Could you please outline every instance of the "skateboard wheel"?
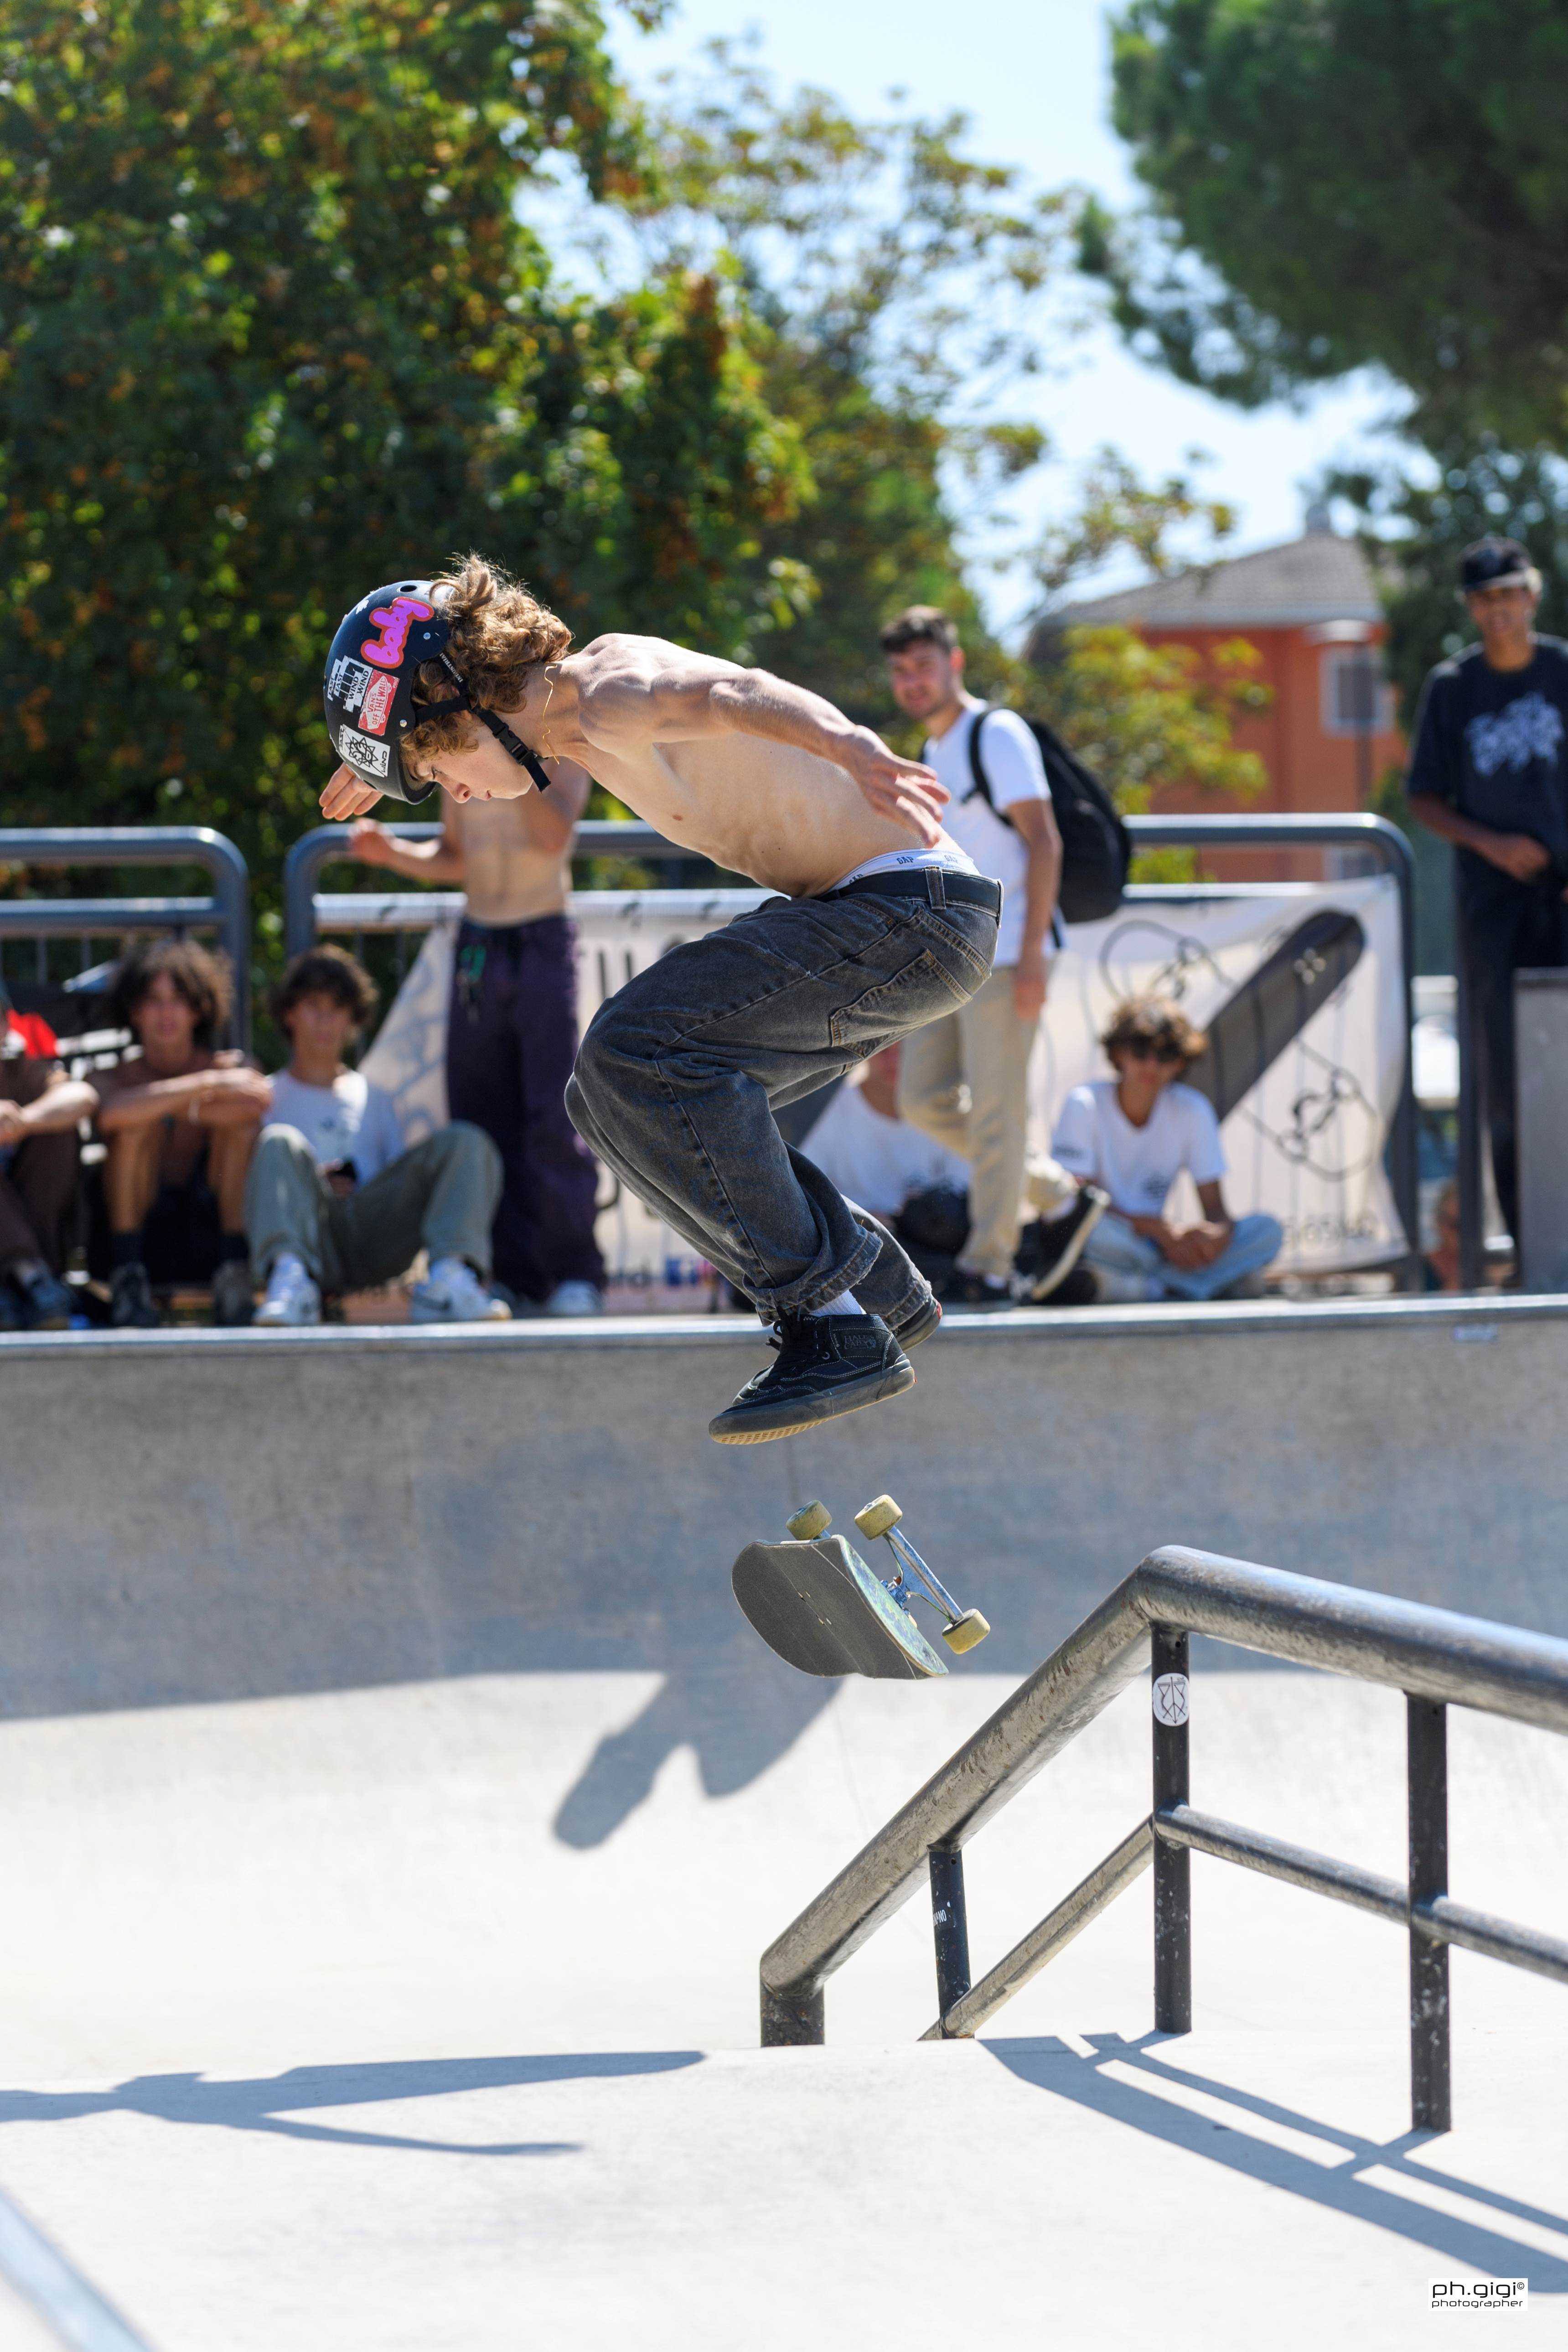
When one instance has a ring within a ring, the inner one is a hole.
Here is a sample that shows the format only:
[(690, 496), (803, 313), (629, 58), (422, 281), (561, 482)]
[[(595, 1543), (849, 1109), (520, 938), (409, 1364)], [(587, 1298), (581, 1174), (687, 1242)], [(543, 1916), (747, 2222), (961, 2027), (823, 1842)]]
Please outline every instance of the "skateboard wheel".
[(789, 1536), (799, 1540), (812, 1540), (827, 1529), (831, 1523), (831, 1516), (826, 1507), (820, 1501), (813, 1501), (798, 1508), (785, 1523)]
[(855, 1525), (868, 1540), (883, 1536), (900, 1523), (902, 1511), (890, 1496), (883, 1495), (875, 1498), (854, 1515)]
[(977, 1609), (964, 1612), (952, 1624), (943, 1628), (942, 1638), (953, 1652), (962, 1654), (977, 1646), (985, 1640), (992, 1630), (988, 1620)]

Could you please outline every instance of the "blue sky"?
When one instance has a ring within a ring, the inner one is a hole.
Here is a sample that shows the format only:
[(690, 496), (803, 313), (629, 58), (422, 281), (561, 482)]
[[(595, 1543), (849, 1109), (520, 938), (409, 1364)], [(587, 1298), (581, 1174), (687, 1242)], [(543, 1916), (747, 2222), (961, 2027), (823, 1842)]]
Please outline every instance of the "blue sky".
[[(973, 14), (942, 0), (788, 0), (788, 5), (746, 5), (746, 0), (685, 0), (661, 32), (643, 37), (617, 12), (612, 33), (626, 73), (637, 83), (691, 56), (707, 38), (759, 29), (763, 59), (785, 84), (811, 81), (831, 89), (858, 112), (878, 111), (895, 85), (923, 112), (960, 107), (973, 118), (973, 152), (1020, 166), (1042, 187), (1080, 181), (1122, 206), (1137, 195), (1124, 152), (1109, 126), (1108, 8), (1092, 0), (993, 0)], [(1325, 464), (1363, 452), (1396, 398), (1385, 381), (1358, 376), (1319, 394), (1299, 413), (1279, 406), (1247, 415), (1185, 387), (1132, 358), (1109, 329), (1100, 329), (1064, 352), (1064, 373), (1025, 388), (1014, 406), (1046, 426), (1058, 455), (1013, 494), (1010, 517), (1019, 532), (1070, 504), (1075, 470), (1104, 441), (1118, 443), (1150, 476), (1178, 468), (1194, 444), (1214, 456), (1203, 486), (1240, 510), (1237, 551), (1295, 536), (1302, 520), (1301, 481)], [(1028, 600), (1025, 581), (1016, 573), (995, 580), (986, 593), (998, 625), (1015, 624)], [(975, 547), (976, 556), (994, 555), (998, 542)]]

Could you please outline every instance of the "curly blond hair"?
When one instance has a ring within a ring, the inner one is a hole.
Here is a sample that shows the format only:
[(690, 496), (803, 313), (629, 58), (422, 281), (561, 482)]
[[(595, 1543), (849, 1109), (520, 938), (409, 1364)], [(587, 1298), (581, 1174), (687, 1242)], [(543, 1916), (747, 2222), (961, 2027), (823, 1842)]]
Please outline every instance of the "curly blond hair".
[[(563, 656), (572, 642), (570, 628), (501, 569), (476, 553), (470, 553), (457, 569), (440, 575), (434, 586), (449, 589), (439, 608), (452, 625), (447, 653), (466, 683), (476, 705), (502, 710), (516, 709), (522, 699), (531, 668)], [(444, 718), (433, 717), (409, 731), (402, 745), (405, 760), (472, 749), (479, 738), (479, 723), (467, 711)], [(437, 703), (451, 692), (451, 677), (437, 659), (421, 664), (417, 680), (422, 692)]]

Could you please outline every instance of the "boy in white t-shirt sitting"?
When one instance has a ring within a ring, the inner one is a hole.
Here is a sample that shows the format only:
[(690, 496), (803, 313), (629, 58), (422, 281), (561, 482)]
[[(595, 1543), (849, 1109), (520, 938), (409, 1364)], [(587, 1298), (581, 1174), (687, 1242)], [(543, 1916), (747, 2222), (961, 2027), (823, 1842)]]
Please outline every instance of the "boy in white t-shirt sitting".
[[(1064, 1103), (1053, 1138), (1053, 1156), (1065, 1170), (1108, 1192), (1112, 1206), (1088, 1236), (1081, 1260), (1094, 1278), (1099, 1303), (1131, 1303), (1173, 1297), (1194, 1301), (1261, 1293), (1263, 1270), (1279, 1252), (1284, 1234), (1278, 1220), (1262, 1213), (1232, 1219), (1221, 1192), (1226, 1164), (1217, 1119), (1210, 1100), (1180, 1079), (1205, 1047), (1206, 1040), (1171, 1000), (1144, 996), (1119, 1004), (1101, 1040), (1117, 1076), (1076, 1087)], [(1193, 1178), (1203, 1213), (1200, 1223), (1179, 1227), (1163, 1213), (1170, 1191), (1184, 1171)]]
[(343, 1055), (374, 1013), (378, 992), (362, 966), (342, 950), (325, 945), (293, 959), (274, 997), (274, 1013), (292, 1048), (288, 1066), (272, 1079), (272, 1109), (252, 1157), (244, 1205), (253, 1265), (268, 1288), (255, 1319), (261, 1326), (300, 1326), (321, 1321), (322, 1295), (380, 1287), (405, 1272), (422, 1247), (429, 1255), (429, 1274), (413, 1291), (410, 1312), (415, 1322), (510, 1320), (510, 1309), (486, 1289), (490, 1265), (490, 1233), (502, 1184), (501, 1160), (494, 1142), (478, 1128), (457, 1121), (406, 1150), (392, 1097), (344, 1064)]

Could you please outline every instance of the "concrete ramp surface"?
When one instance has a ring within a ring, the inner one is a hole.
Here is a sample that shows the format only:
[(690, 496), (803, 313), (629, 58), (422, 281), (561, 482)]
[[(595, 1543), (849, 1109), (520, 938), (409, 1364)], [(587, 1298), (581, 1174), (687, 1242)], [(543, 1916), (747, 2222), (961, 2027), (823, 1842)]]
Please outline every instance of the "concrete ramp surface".
[[(700, 1423), (758, 1359), (754, 1328), (378, 1338), (0, 1344), (0, 1402), (8, 1433), (0, 1878), (7, 1888), (0, 2189), (156, 2352), (511, 2352), (511, 2347), (982, 2347), (1010, 2339), (1232, 2347), (1426, 2340), (1428, 2278), (1449, 2267), (1530, 2276), (1538, 2323), (1568, 2288), (1561, 1989), (1456, 1953), (1456, 2133), (1417, 2141), (1407, 2131), (1405, 1944), (1386, 1925), (1197, 1858), (1194, 2035), (1152, 2040), (1146, 1878), (1026, 1990), (982, 2044), (917, 2046), (935, 2008), (928, 1910), (912, 1901), (829, 1986), (826, 2051), (756, 2051), (756, 1960), (772, 1936), (1147, 1549), (1182, 1539), (1565, 1631), (1559, 1557), (1568, 1475), (1554, 1440), (1565, 1323), (1509, 1307), (1491, 1313), (1048, 1317), (946, 1330), (921, 1354), (914, 1395), (814, 1440), (733, 1454), (706, 1445)], [(916, 1540), (998, 1633), (940, 1685), (814, 1685), (774, 1665), (735, 1616), (724, 1583), (732, 1553), (819, 1491), (839, 1523), (879, 1487), (900, 1495)], [(1194, 1666), (1194, 1802), (1402, 1877), (1404, 1720), (1398, 1695), (1241, 1663), (1233, 1652)], [(973, 1952), (988, 1965), (1148, 1810), (1148, 1689), (1135, 1684), (969, 1850)], [(1452, 1887), (1466, 1900), (1568, 1934), (1568, 1747), (1456, 1710), (1451, 1725)]]

